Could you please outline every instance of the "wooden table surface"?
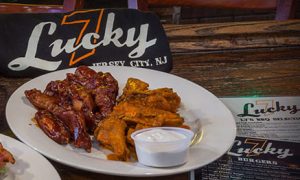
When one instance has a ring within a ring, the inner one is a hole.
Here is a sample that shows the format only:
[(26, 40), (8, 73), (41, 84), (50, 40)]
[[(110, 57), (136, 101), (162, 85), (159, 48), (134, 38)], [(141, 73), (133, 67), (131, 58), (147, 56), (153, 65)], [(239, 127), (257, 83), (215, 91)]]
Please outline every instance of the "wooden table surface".
[[(263, 21), (232, 23), (178, 25), (164, 25), (169, 40), (173, 58), (173, 69), (171, 73), (187, 79), (200, 85), (219, 97), (264, 96), (300, 96), (300, 20), (280, 21)], [(8, 100), (13, 91), (24, 83), (30, 79), (26, 78), (7, 78), (0, 76), (0, 133), (16, 138), (6, 122), (5, 113), (5, 107)], [(95, 179), (118, 180), (140, 179), (141, 178), (122, 177), (93, 173), (69, 167), (53, 161), (49, 160), (54, 166), (63, 180), (70, 179)], [(170, 176), (145, 178), (141, 179), (153, 179), (166, 180), (173, 179), (184, 180), (189, 178), (188, 173), (184, 173)]]

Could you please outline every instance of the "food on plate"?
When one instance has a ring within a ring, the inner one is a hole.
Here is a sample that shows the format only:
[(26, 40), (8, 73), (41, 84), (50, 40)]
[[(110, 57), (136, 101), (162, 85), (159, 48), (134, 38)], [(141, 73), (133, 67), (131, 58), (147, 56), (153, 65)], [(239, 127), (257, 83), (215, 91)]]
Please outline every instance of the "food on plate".
[(172, 112), (176, 112), (180, 105), (181, 100), (179, 96), (175, 93), (173, 91), (171, 88), (160, 88), (152, 90), (148, 90), (149, 84), (138, 79), (134, 78), (129, 78), (124, 89), (122, 94), (118, 101), (124, 101), (128, 102), (132, 104), (138, 104), (143, 106), (152, 107), (156, 109), (160, 109)]
[[(34, 106), (39, 110), (43, 110), (47, 111), (52, 114), (64, 124), (67, 128), (69, 132), (72, 136), (73, 143), (75, 147), (82, 148), (89, 152), (90, 152), (91, 148), (91, 140), (86, 130), (85, 125), (85, 120), (82, 113), (74, 110), (70, 108), (64, 106), (60, 104), (59, 98), (42, 93), (41, 91), (36, 89), (31, 89), (33, 90), (29, 90), (25, 91), (25, 95)], [(49, 127), (47, 131), (53, 131), (58, 130), (53, 127)], [(64, 135), (59, 133), (61, 132), (57, 132), (57, 135), (61, 136)], [(59, 139), (63, 139), (63, 137), (59, 137)], [(42, 128), (43, 131), (46, 128)], [(52, 136), (48, 137), (52, 138)], [(61, 102), (64, 103), (66, 102)]]
[(0, 144), (0, 175), (5, 173), (6, 172), (6, 168), (5, 167), (7, 163), (11, 163), (14, 164), (15, 162), (15, 160), (13, 156), (9, 151), (5, 149), (1, 143)]
[(170, 88), (149, 89), (149, 84), (141, 80), (134, 78), (128, 78), (122, 94), (118, 97), (118, 93), (119, 89), (117, 80), (109, 73), (97, 72), (86, 66), (81, 66), (76, 69), (74, 73), (67, 73), (66, 78), (62, 80), (54, 80), (48, 83), (43, 91), (34, 88), (25, 91), (26, 97), (37, 110), (34, 119), (43, 132), (50, 138), (59, 144), (73, 144), (75, 147), (84, 149), (88, 152), (91, 152), (92, 144), (92, 136), (97, 140), (102, 147), (113, 151), (106, 157), (111, 160), (128, 161), (136, 159), (135, 144), (130, 135), (138, 130), (146, 128), (171, 126), (175, 127), (190, 128), (184, 124), (184, 120), (177, 112), (181, 102), (180, 96)]
[[(147, 83), (135, 78), (129, 78), (126, 84), (122, 94), (117, 101), (118, 102), (111, 113), (103, 120), (98, 125), (95, 131), (94, 135), (101, 145), (113, 151), (113, 153), (108, 156), (108, 159), (127, 161), (131, 159), (131, 155), (135, 158), (134, 143), (130, 135), (134, 132), (141, 129), (153, 127), (162, 127), (166, 126), (179, 127), (185, 127), (183, 118), (176, 112), (180, 105), (180, 98), (171, 88), (162, 88), (151, 90), (148, 89), (149, 85)], [(128, 150), (132, 151), (129, 154)]]
[[(85, 88), (87, 92), (91, 94), (93, 96), (96, 107), (94, 108), (98, 108), (98, 113), (103, 117), (107, 116), (112, 110), (112, 109), (116, 102), (116, 96), (117, 98), (119, 88), (118, 87), (118, 83), (116, 79), (109, 73), (98, 72), (98, 73), (91, 69), (86, 66), (82, 66), (76, 69), (75, 74), (71, 73), (67, 74), (67, 79), (71, 82), (73, 82), (78, 84)], [(98, 123), (96, 121), (96, 123), (94, 125)]]
[(68, 144), (70, 140), (70, 133), (67, 128), (60, 119), (57, 118), (47, 110), (39, 110), (35, 115), (35, 119), (38, 125), (45, 133), (48, 136), (56, 142), (60, 144)]
[(114, 153), (110, 155), (109, 154), (108, 159), (115, 160), (121, 160), (125, 161), (129, 159), (130, 157), (130, 152), (127, 146), (126, 139), (126, 132), (127, 124), (123, 120), (113, 116), (109, 116), (104, 120), (99, 123), (98, 127), (95, 132), (97, 140), (99, 140), (101, 144), (104, 148), (110, 149), (110, 150)]
[(116, 98), (118, 93), (118, 84), (117, 82), (110, 73), (96, 72), (88, 67), (82, 66), (76, 69), (75, 73), (68, 73), (64, 80), (58, 80), (49, 82), (44, 91), (34, 89), (26, 90), (25, 94), (27, 98), (34, 106), (38, 111), (35, 116), (35, 120), (44, 133), (56, 142), (62, 144), (73, 143), (75, 147), (84, 149), (90, 153), (92, 144), (91, 141), (90, 134), (93, 134), (97, 124), (111, 112), (116, 102)]
[(140, 124), (146, 126), (152, 127), (165, 126), (181, 126), (183, 122), (183, 119), (179, 114), (164, 110), (147, 106), (142, 105), (137, 103), (133, 104), (129, 102), (123, 101), (125, 102), (121, 102), (116, 106), (115, 106), (114, 110), (112, 113), (112, 115), (120, 117), (126, 122), (130, 124)]

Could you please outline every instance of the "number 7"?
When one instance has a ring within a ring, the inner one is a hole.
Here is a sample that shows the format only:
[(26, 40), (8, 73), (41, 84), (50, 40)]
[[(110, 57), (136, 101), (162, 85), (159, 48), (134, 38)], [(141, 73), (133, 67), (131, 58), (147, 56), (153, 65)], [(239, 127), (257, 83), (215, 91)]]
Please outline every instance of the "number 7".
[[(95, 33), (99, 33), (101, 22), (104, 10), (105, 9), (100, 9), (98, 10), (94, 10), (80, 11), (76, 11), (68, 15), (65, 15), (62, 20), (61, 25), (68, 25), (79, 24), (83, 24), (83, 25), (76, 39), (75, 45), (77, 45), (81, 42), (83, 35), (84, 35), (87, 28), (90, 23), (91, 19), (82, 19), (70, 21), (68, 21), (68, 19), (79, 14), (79, 15), (82, 14), (92, 12), (99, 11), (99, 15), (97, 21), (96, 27), (95, 29)], [(74, 56), (76, 55), (76, 51), (74, 51), (71, 55), (70, 61), (69, 62), (69, 66), (71, 66), (88, 57), (94, 54), (96, 50), (97, 49), (92, 49), (91, 51), (78, 57)], [(94, 43), (96, 43), (96, 39), (94, 39)]]

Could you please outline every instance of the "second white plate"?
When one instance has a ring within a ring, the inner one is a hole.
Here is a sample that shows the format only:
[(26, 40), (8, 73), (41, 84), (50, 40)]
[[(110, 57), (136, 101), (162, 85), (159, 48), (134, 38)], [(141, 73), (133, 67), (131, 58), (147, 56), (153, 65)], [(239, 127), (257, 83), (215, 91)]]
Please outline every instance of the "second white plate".
[(44, 180), (60, 180), (60, 177), (55, 169), (46, 158), (26, 145), (10, 137), (0, 134), (0, 141), (6, 150), (12, 153), (15, 159), (15, 164), (7, 163), (7, 171), (4, 175), (0, 177), (0, 179), (3, 178), (3, 180), (39, 180), (43, 179)]

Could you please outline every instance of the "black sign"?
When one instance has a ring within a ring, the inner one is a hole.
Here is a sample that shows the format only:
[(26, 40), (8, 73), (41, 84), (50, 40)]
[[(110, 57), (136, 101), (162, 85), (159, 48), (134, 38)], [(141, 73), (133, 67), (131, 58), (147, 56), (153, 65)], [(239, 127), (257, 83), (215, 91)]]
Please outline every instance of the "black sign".
[(32, 77), (52, 71), (83, 65), (96, 66), (127, 66), (149, 68), (167, 72), (171, 70), (172, 62), (168, 41), (162, 26), (157, 16), (151, 13), (144, 13), (136, 10), (124, 9), (97, 9), (93, 10), (76, 11), (64, 14), (59, 13), (41, 14), (4, 14), (0, 15), (0, 54), (1, 62), (0, 71), (2, 75), (17, 77)]

